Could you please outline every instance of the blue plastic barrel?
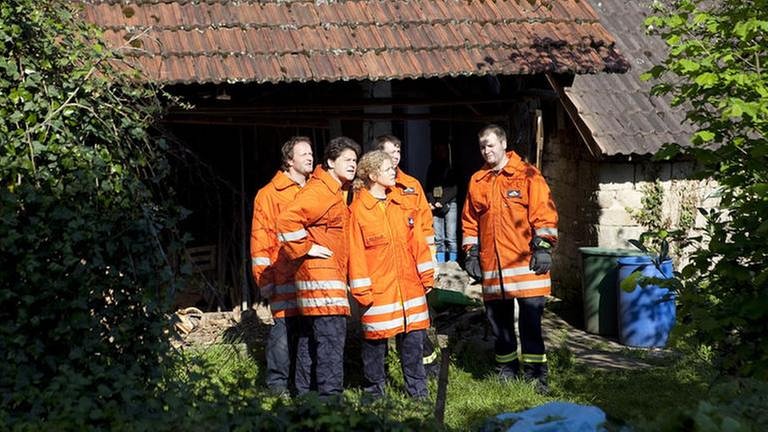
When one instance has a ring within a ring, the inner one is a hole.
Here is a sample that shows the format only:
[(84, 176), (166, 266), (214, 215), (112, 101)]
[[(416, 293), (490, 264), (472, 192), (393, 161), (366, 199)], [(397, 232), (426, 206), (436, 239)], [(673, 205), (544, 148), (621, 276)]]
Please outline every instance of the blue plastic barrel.
[[(648, 285), (642, 286), (638, 284), (630, 293), (619, 288), (618, 308), (619, 340), (623, 345), (638, 347), (665, 347), (671, 330), (675, 324), (676, 312), (675, 296), (668, 289), (655, 285)], [(618, 278), (619, 284), (634, 272), (639, 270), (644, 277), (669, 278), (673, 277), (672, 259), (665, 260), (661, 264), (661, 269), (657, 268), (649, 256), (631, 256), (618, 259)]]

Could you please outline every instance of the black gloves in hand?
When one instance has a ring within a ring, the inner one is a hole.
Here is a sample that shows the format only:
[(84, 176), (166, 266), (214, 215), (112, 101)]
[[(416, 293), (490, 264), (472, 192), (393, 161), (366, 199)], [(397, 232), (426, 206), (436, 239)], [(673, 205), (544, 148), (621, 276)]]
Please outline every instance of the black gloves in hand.
[(546, 273), (550, 270), (552, 263), (551, 251), (547, 249), (539, 249), (534, 251), (530, 261), (530, 269), (534, 271), (538, 275)]
[(479, 257), (479, 249), (478, 245), (473, 245), (469, 250), (466, 257), (464, 264), (465, 269), (469, 275), (471, 277), (477, 281), (482, 281), (482, 271), (480, 266)]
[(538, 275), (549, 272), (552, 264), (551, 249), (552, 251), (552, 243), (538, 236), (532, 240), (533, 254), (530, 263), (530, 269), (534, 271)]

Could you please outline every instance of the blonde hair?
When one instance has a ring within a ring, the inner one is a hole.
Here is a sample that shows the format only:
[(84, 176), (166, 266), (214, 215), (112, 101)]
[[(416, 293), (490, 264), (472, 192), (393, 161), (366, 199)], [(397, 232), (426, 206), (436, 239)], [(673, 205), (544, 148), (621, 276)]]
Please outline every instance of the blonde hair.
[(392, 159), (388, 154), (381, 150), (374, 150), (368, 152), (362, 156), (357, 165), (356, 177), (353, 183), (353, 187), (357, 190), (370, 187), (373, 182), (371, 179), (371, 174), (378, 174), (379, 171), (384, 161), (388, 160), (392, 163)]

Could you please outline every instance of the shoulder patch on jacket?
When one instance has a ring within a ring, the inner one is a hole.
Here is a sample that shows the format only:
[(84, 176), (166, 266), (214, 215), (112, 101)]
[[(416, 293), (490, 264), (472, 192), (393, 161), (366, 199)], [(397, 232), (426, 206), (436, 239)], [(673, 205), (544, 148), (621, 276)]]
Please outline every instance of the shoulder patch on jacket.
[(522, 195), (520, 190), (515, 189), (511, 189), (507, 191), (507, 197), (514, 198), (520, 198)]

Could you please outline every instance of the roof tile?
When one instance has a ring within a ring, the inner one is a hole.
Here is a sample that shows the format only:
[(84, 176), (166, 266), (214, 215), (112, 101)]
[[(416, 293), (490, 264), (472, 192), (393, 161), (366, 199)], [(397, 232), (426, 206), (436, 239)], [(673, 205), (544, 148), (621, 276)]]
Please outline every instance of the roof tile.
[(255, 0), (71, 0), (83, 4), (83, 17), (106, 29), (107, 42), (116, 47), (124, 45), (124, 40), (148, 30), (141, 49), (125, 48), (126, 57), (135, 61), (149, 75), (167, 83), (243, 81), (265, 82), (363, 79), (387, 79), (486, 74), (530, 74), (550, 71), (576, 73), (601, 71), (622, 72), (629, 66), (615, 49), (613, 39), (599, 22), (595, 11), (583, 0), (560, 0), (547, 9), (540, 1), (501, 0), (489, 1), (448, 0), (340, 0), (325, 2), (310, 0), (259, 1)]
[[(659, 150), (664, 143), (674, 140), (681, 144), (687, 144), (692, 128), (685, 120), (684, 110), (670, 107), (668, 98), (649, 97), (653, 83), (640, 80), (640, 74), (646, 71), (653, 61), (659, 61), (666, 56), (666, 45), (660, 38), (646, 35), (643, 22), (649, 13), (648, 1), (638, 2), (623, 0), (591, 0), (579, 3), (591, 3), (601, 19), (603, 25), (589, 24), (594, 27), (587, 34), (594, 38), (593, 45), (601, 43), (610, 30), (616, 37), (616, 46), (601, 46), (596, 51), (607, 64), (611, 61), (607, 59), (619, 50), (633, 66), (627, 74), (601, 74), (593, 76), (576, 76), (572, 87), (566, 89), (566, 96), (578, 110), (582, 119), (590, 130), (596, 142), (605, 155), (651, 154)], [(578, 7), (570, 2), (563, 2)]]

